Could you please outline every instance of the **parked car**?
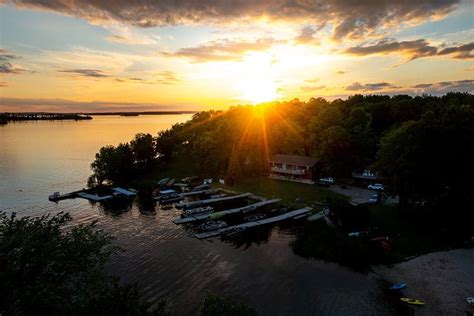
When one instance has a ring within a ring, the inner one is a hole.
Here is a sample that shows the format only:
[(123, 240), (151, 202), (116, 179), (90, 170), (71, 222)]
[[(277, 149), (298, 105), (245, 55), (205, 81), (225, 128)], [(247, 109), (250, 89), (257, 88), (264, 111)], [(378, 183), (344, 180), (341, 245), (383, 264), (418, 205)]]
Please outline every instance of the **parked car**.
[(378, 202), (379, 198), (379, 194), (377, 193), (373, 194), (372, 194), (369, 200), (369, 203), (372, 204), (376, 204)]
[(368, 187), (369, 190), (373, 190), (382, 191), (384, 190), (384, 185), (379, 183), (374, 183), (376, 184), (370, 184)]
[(326, 178), (321, 178), (320, 177), (319, 182), (324, 183), (331, 184), (335, 184), (335, 179), (332, 177), (324, 177)]

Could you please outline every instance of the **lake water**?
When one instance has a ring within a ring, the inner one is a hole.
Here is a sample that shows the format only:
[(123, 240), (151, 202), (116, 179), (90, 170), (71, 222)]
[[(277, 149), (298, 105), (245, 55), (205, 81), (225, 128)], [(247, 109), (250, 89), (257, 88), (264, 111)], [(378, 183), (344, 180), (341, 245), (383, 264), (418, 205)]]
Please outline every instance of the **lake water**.
[(393, 307), (385, 298), (375, 275), (358, 273), (333, 263), (304, 259), (294, 254), (288, 245), (294, 237), (292, 224), (269, 227), (259, 232), (255, 238), (239, 243), (226, 243), (219, 240), (201, 241), (192, 237), (192, 232), (170, 222), (180, 213), (176, 210), (149, 209), (135, 203), (121, 212), (114, 212), (80, 199), (62, 201), (57, 204), (48, 201), (47, 196), (55, 191), (67, 192), (83, 188), (90, 173), (89, 166), (100, 146), (128, 141), (138, 132), (157, 134), (159, 130), (169, 128), (172, 124), (188, 120), (191, 115), (158, 115), (131, 117), (109, 116), (96, 116), (91, 121), (46, 121), (11, 123), (0, 127), (0, 210), (31, 216), (63, 211), (70, 212), (76, 223), (87, 223), (97, 219), (100, 228), (115, 236), (117, 244), (123, 247), (125, 251), (113, 257), (107, 268), (110, 272), (118, 275), (125, 281), (138, 282), (144, 298), (151, 299), (166, 297), (173, 314), (181, 315), (196, 314), (199, 305), (207, 291), (231, 296), (244, 301), (256, 308), (261, 315), (370, 315), (395, 314)]

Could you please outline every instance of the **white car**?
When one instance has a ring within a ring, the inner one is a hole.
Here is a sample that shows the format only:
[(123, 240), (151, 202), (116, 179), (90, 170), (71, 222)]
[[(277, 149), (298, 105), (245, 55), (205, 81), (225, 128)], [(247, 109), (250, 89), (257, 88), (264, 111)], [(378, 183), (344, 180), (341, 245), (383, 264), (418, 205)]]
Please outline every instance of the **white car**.
[(320, 177), (319, 182), (329, 184), (333, 184), (335, 183), (335, 179), (332, 177), (324, 177), (326, 178), (321, 178)]
[(374, 183), (376, 184), (372, 184), (367, 187), (369, 190), (373, 190), (382, 191), (384, 190), (384, 185), (379, 183)]

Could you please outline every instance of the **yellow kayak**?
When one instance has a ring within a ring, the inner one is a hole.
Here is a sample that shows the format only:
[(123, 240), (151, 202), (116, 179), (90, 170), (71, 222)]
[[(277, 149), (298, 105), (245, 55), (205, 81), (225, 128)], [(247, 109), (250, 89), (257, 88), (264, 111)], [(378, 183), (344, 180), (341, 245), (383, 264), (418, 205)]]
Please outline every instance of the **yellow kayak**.
[(425, 305), (424, 301), (416, 299), (409, 298), (403, 297), (401, 298), (400, 299), (400, 300), (408, 304), (415, 305)]

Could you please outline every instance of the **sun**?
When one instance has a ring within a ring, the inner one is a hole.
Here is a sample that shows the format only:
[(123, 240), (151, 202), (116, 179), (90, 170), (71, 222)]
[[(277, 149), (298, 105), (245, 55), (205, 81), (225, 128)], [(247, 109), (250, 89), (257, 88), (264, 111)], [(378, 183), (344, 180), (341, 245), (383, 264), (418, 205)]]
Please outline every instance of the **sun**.
[(279, 97), (278, 90), (275, 81), (272, 66), (272, 56), (268, 54), (256, 54), (247, 56), (241, 66), (242, 71), (237, 88), (238, 91), (242, 100), (253, 104), (271, 101)]
[(246, 101), (254, 104), (259, 103), (266, 102), (274, 100), (278, 97), (277, 90), (275, 84), (271, 79), (267, 78), (256, 78), (243, 83), (240, 88), (241, 92), (241, 98)]

